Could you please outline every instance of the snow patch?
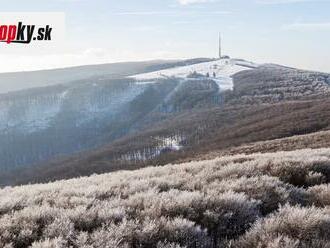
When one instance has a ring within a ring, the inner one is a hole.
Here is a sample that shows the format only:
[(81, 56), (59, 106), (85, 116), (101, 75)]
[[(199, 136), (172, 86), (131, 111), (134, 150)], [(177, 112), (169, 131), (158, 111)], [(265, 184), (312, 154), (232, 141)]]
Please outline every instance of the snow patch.
[(157, 79), (170, 78), (176, 78), (187, 79), (189, 75), (195, 72), (199, 74), (206, 76), (199, 79), (201, 80), (207, 78), (214, 80), (218, 84), (220, 91), (229, 90), (233, 90), (233, 83), (232, 76), (237, 73), (244, 70), (248, 70), (259, 67), (259, 65), (254, 63), (243, 60), (237, 59), (222, 59), (214, 61), (199, 63), (197, 64), (172, 68), (148, 73), (138, 74), (130, 77), (136, 79), (138, 84), (146, 84), (155, 83)]
[(157, 83), (156, 82), (155, 80), (150, 80), (152, 81), (139, 81), (135, 83), (138, 85), (145, 85)]
[(160, 151), (160, 152), (167, 149), (173, 150), (177, 151), (182, 149), (182, 145), (181, 147), (180, 142), (182, 141), (182, 137), (180, 136), (174, 136), (172, 137), (168, 137), (164, 138), (158, 137), (156, 138), (159, 139), (162, 143), (162, 145), (158, 147)]
[(133, 151), (125, 154), (121, 155), (119, 159), (121, 161), (146, 161), (150, 159), (152, 159), (160, 155), (165, 152), (172, 151), (178, 151), (182, 149), (183, 147), (180, 143), (183, 141), (184, 137), (180, 135), (173, 135), (175, 136), (163, 137), (154, 137), (152, 138), (158, 141), (159, 141), (159, 145), (155, 147), (151, 148), (146, 148), (142, 150)]

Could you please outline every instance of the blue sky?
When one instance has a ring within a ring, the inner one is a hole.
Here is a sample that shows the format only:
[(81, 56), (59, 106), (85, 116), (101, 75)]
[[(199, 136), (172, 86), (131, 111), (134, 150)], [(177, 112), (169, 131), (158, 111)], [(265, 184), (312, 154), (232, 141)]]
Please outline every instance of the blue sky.
[(0, 71), (15, 71), (62, 67), (74, 65), (140, 60), (203, 57), (215, 57), (217, 53), (217, 42), (219, 30), (223, 35), (223, 52), (233, 57), (237, 57), (262, 63), (267, 62), (277, 63), (302, 68), (330, 72), (330, 0), (28, 0), (17, 0), (5, 1), (1, 0), (1, 12), (34, 12), (39, 11), (64, 12), (66, 16), (66, 44), (57, 49), (25, 49), (0, 47), (0, 61), (7, 61), (1, 66)]

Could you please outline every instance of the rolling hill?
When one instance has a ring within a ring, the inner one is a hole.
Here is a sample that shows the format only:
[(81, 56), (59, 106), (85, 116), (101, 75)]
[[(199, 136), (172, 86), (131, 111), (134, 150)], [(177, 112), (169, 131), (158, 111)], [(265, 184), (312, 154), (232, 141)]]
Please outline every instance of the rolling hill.
[[(161, 165), (178, 162), (205, 155), (213, 151), (224, 150), (259, 141), (264, 141), (328, 130), (330, 121), (329, 84), (330, 74), (306, 71), (271, 64), (261, 65), (236, 59), (225, 60), (196, 63), (139, 74), (123, 79), (108, 79), (83, 81), (79, 83), (41, 88), (42, 96), (40, 101), (42, 108), (38, 107), (39, 115), (29, 108), (30, 94), (16, 106), (22, 111), (26, 105), (27, 110), (20, 115), (23, 121), (21, 125), (13, 125), (12, 132), (2, 133), (2, 154), (4, 171), (0, 177), (2, 184), (18, 184), (30, 182), (40, 182), (126, 169), (135, 169), (149, 165)], [(49, 106), (41, 99), (49, 94), (48, 98)], [(38, 129), (26, 132), (26, 125)], [(45, 119), (34, 120), (32, 116), (40, 116)], [(41, 93), (32, 92), (39, 97)], [(9, 117), (3, 119), (6, 124)]]
[(168, 61), (129, 62), (115, 63), (109, 64), (91, 65), (47, 70), (33, 71), (6, 73), (0, 73), (0, 94), (2, 94), (29, 89), (69, 83), (90, 78), (90, 79), (95, 78), (107, 79), (112, 78), (121, 78), (138, 73), (147, 72), (178, 66), (182, 66), (200, 62), (210, 61), (210, 59), (199, 58), (199, 59)]
[[(0, 94), (0, 186), (0, 247), (13, 248), (95, 247), (124, 248), (148, 247), (163, 248), (260, 248), (327, 248), (330, 242), (330, 189), (330, 74), (302, 70), (271, 64), (258, 64), (238, 59), (194, 59), (185, 61), (154, 62), (94, 67), (67, 69), (64, 74), (82, 69), (85, 74), (68, 81), (55, 80), (53, 85)], [(47, 75), (64, 76), (54, 71)]]
[[(31, 72), (39, 80), (32, 79), (34, 87), (26, 90), (16, 91), (0, 95), (0, 157), (2, 161), (0, 168), (4, 171), (25, 167), (40, 163), (61, 155), (69, 155), (73, 153), (90, 149), (106, 144), (129, 133), (139, 129), (139, 123), (145, 120), (146, 116), (164, 101), (169, 98), (170, 94), (178, 87), (179, 82), (175, 80), (159, 80), (155, 85), (137, 84), (133, 79), (124, 78), (122, 71), (126, 75), (163, 68), (187, 65), (205, 61), (205, 59), (194, 59), (178, 62), (152, 62), (130, 63), (94, 66), (89, 67), (65, 69), (65, 73), (71, 76), (71, 81), (65, 83), (61, 80), (56, 80), (62, 75), (62, 71), (55, 70), (49, 71)], [(57, 85), (35, 88), (43, 74), (54, 80)], [(29, 87), (29, 84), (24, 81), (20, 72), (12, 75), (22, 87)], [(209, 86), (203, 87), (207, 90), (205, 98), (217, 90), (215, 83), (210, 82)], [(89, 70), (96, 74), (101, 74), (97, 77), (87, 77), (86, 74)], [(74, 73), (79, 70), (83, 71), (81, 81)], [(11, 80), (0, 84), (4, 87)], [(114, 75), (122, 78), (113, 78)]]

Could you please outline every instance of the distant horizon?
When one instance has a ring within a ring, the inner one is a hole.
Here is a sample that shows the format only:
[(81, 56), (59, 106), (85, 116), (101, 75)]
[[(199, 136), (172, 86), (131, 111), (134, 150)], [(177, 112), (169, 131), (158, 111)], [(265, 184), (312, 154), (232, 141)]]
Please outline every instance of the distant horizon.
[[(182, 61), (196, 59), (203, 59), (201, 58), (210, 59), (214, 59), (216, 60), (220, 58), (212, 57), (192, 57), (190, 58), (184, 58), (162, 59), (150, 59), (142, 60), (144, 59), (138, 60), (121, 61), (111, 62), (100, 63), (90, 64), (86, 64), (76, 65), (61, 67), (57, 67), (41, 69), (30, 70), (16, 71), (8, 71), (0, 72), (0, 75), (6, 74), (25, 73), (29, 73), (46, 71), (63, 70), (77, 68), (81, 67), (98, 66), (113, 64), (128, 63), (150, 62), (155, 61), (165, 61), (163, 62), (172, 61)], [(230, 57), (230, 59), (242, 59), (246, 61), (255, 62), (260, 65), (267, 64), (273, 64), (285, 67), (303, 70), (307, 71), (311, 71), (325, 73), (330, 73), (330, 71), (315, 70), (306, 68), (302, 68), (284, 64), (278, 63), (274, 63), (270, 61), (262, 63), (259, 63), (255, 61), (238, 57)], [(228, 56), (230, 55), (226, 55), (224, 56)]]

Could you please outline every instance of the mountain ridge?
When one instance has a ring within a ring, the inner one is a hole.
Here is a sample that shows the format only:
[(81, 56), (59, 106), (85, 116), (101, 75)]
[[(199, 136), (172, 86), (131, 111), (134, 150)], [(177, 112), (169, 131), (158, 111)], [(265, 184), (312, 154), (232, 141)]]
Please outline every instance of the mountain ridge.
[[(188, 158), (194, 154), (203, 153), (209, 149), (229, 148), (236, 145), (270, 139), (287, 137), (298, 134), (310, 133), (327, 129), (329, 118), (329, 74), (313, 72), (269, 65), (258, 65), (258, 67), (240, 71), (232, 75), (233, 85), (232, 90), (219, 91), (219, 86), (205, 70), (200, 72), (198, 78), (186, 77), (190, 72), (184, 74), (186, 78), (168, 77), (155, 80), (151, 83), (143, 84), (130, 78), (111, 80), (89, 80), (74, 84), (76, 89), (66, 97), (65, 112), (60, 112), (61, 119), (54, 123), (67, 123), (66, 126), (56, 124), (54, 140), (50, 143), (42, 138), (38, 141), (33, 134), (30, 141), (19, 142), (25, 144), (34, 141), (38, 153), (38, 143), (45, 148), (43, 141), (47, 142), (47, 150), (37, 156), (48, 158), (28, 167), (30, 177), (26, 175), (26, 169), (21, 170), (24, 175), (16, 178), (28, 178), (32, 181), (42, 181), (43, 176), (51, 180), (95, 173), (101, 173), (121, 169), (142, 167), (148, 164), (160, 165)], [(129, 88), (132, 88), (133, 97), (120, 107), (112, 95), (121, 92), (128, 97)], [(74, 141), (72, 148), (66, 146), (71, 144), (64, 138), (62, 143), (58, 144), (57, 132)], [(57, 148), (64, 149), (67, 153), (47, 155), (48, 151), (55, 152)], [(32, 160), (34, 155), (30, 146), (27, 154), (23, 153), (25, 160), (28, 153)], [(112, 102), (119, 111), (117, 116), (113, 116)], [(77, 121), (84, 121), (87, 116), (85, 127), (77, 125)], [(86, 161), (81, 161), (79, 151), (88, 154), (82, 157)], [(13, 175), (20, 175), (19, 171), (14, 170)], [(15, 144), (15, 157), (19, 147)], [(219, 63), (215, 60), (206, 63)], [(57, 161), (61, 156), (66, 159)], [(78, 143), (81, 150), (75, 148)], [(66, 92), (65, 85), (61, 92)], [(6, 145), (4, 150), (11, 146)], [(137, 93), (138, 88), (142, 93)], [(36, 178), (31, 177), (34, 173)]]

